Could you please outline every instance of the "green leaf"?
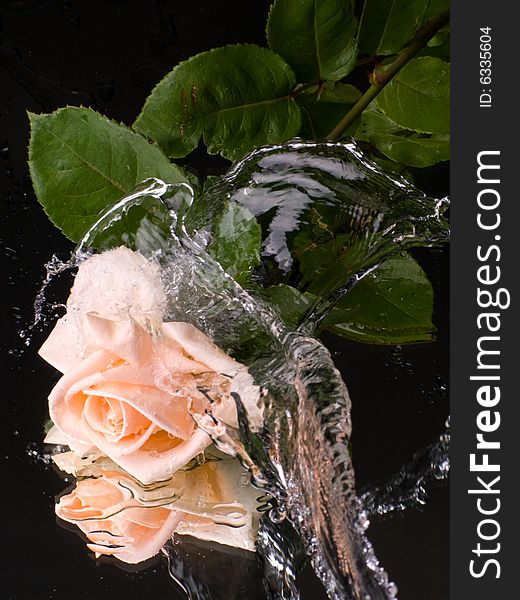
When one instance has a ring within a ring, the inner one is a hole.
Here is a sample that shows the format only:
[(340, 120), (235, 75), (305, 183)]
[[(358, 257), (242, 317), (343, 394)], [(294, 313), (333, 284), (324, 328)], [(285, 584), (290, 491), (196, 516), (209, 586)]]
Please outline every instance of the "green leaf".
[(449, 62), (450, 58), (450, 26), (448, 24), (437, 33), (417, 55), (417, 57), (430, 56)]
[(433, 300), (433, 289), (420, 265), (410, 256), (405, 254), (397, 257), (388, 259), (373, 272), (360, 281), (354, 288), (350, 290), (326, 319), (324, 324), (333, 332), (347, 338), (368, 343), (385, 344), (397, 344), (432, 341), (436, 329), (432, 322)]
[(451, 2), (450, 0), (429, 0), (428, 7), (425, 15), (423, 24), (428, 20), (438, 15), (445, 10), (450, 8)]
[(243, 286), (249, 279), (252, 269), (260, 263), (261, 229), (253, 215), (244, 207), (234, 202), (228, 202), (223, 212), (218, 215), (213, 226), (213, 238), (208, 250), (210, 255), (218, 261), (227, 273), (237, 280)]
[(373, 143), (384, 155), (398, 163), (413, 167), (423, 168), (450, 159), (450, 140), (449, 136), (437, 136), (421, 137), (416, 134), (407, 137), (388, 135), (379, 135), (372, 138)]
[(280, 284), (263, 289), (260, 294), (262, 298), (266, 299), (273, 304), (286, 324), (292, 327), (297, 327), (306, 313), (309, 309), (315, 297), (308, 294), (304, 294), (297, 289), (288, 285)]
[(364, 54), (386, 56), (397, 53), (414, 37), (416, 33), (430, 18), (439, 14), (449, 6), (449, 0), (366, 0), (360, 22), (358, 38), (359, 51)]
[(350, 105), (355, 103), (361, 96), (361, 92), (356, 87), (352, 85), (339, 82), (325, 82), (321, 89), (319, 100), (320, 102), (331, 103), (338, 103)]
[(296, 135), (300, 129), (301, 119), (300, 111), (291, 94), (296, 84), (294, 73), (284, 60), (269, 50), (250, 44), (243, 44), (219, 48), (199, 54), (178, 65), (152, 91), (133, 127), (156, 142), (172, 157), (182, 157), (195, 149), (202, 137), (210, 154), (218, 154), (233, 160), (238, 158), (255, 147), (282, 142)]
[(450, 159), (450, 135), (430, 135), (418, 134), (401, 128), (376, 109), (370, 108), (363, 112), (360, 124), (356, 132), (356, 139), (369, 142), (383, 154), (397, 163), (408, 166), (419, 167), (425, 167)]
[(437, 58), (431, 57), (420, 57), (409, 62), (386, 86), (378, 96), (375, 101), (377, 107), (384, 115), (402, 128), (422, 133), (439, 134), (449, 134), (450, 128), (450, 68), (449, 64)]
[[(301, 105), (302, 115), (302, 127), (299, 136), (305, 139), (320, 140), (324, 140), (328, 134), (348, 111), (350, 105), (343, 105), (335, 103), (321, 103)], [(355, 129), (349, 128), (342, 136), (342, 138), (352, 135)]]
[[(351, 290), (344, 297), (325, 319), (324, 326), (329, 330), (343, 337), (356, 341), (377, 344), (396, 344), (425, 342), (433, 339), (436, 329), (432, 322), (433, 300), (433, 289), (424, 272), (417, 262), (410, 255), (402, 255), (387, 260), (374, 271), (363, 279)], [(308, 293), (304, 294), (297, 289), (290, 286), (281, 284), (264, 289), (261, 295), (275, 306), (283, 320), (290, 326), (297, 327), (318, 297)]]
[[(302, 126), (299, 136), (309, 139), (324, 139), (328, 134), (348, 111), (353, 104), (361, 97), (361, 93), (358, 89), (351, 85), (338, 82), (326, 82), (318, 89), (312, 90), (308, 93), (304, 93), (296, 98), (302, 111)], [(355, 130), (350, 128), (344, 135), (351, 135)]]
[(157, 177), (172, 183), (187, 182), (188, 178), (182, 169), (172, 164), (159, 148), (150, 144), (138, 134), (87, 108), (66, 107), (51, 114), (30, 114), (31, 134), (29, 149), (29, 166), (34, 188), (39, 201), (54, 224), (58, 227), (73, 241), (78, 241), (85, 231), (97, 221), (99, 213), (130, 191), (141, 181), (149, 177)]
[(270, 48), (284, 58), (293, 68), (300, 82), (309, 82), (323, 80), (338, 81), (350, 73), (356, 64), (357, 54), (356, 34), (357, 28), (357, 20), (354, 15), (354, 0), (275, 0), (270, 12), (267, 27), (267, 37)]
[(361, 121), (355, 135), (356, 139), (370, 142), (374, 135), (383, 134), (392, 134), (397, 133), (402, 130), (399, 126), (388, 118), (382, 113), (371, 105), (362, 112)]

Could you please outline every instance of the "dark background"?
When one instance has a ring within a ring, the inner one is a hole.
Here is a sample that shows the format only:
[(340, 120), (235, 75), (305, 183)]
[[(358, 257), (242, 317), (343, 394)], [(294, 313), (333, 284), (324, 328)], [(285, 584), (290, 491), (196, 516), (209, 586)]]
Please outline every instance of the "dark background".
[[(50, 328), (36, 331), (28, 348), (18, 334), (32, 323), (32, 303), (44, 276), (44, 264), (55, 253), (64, 260), (73, 247), (48, 220), (35, 199), (25, 163), (29, 131), (26, 111), (49, 112), (65, 104), (90, 106), (118, 121), (132, 123), (152, 86), (179, 61), (199, 52), (229, 43), (250, 42), (265, 45), (264, 30), (269, 2), (254, 0), (195, 0), (183, 3), (166, 0), (98, 0), (67, 2), (52, 0), (3, 0), (0, 4), (0, 248), (2, 297), (1, 334), (3, 396), (2, 401), (2, 515), (0, 537), (3, 550), (1, 598), (28, 600), (83, 598), (183, 598), (168, 576), (165, 561), (159, 560), (149, 569), (133, 574), (96, 561), (86, 553), (80, 538), (56, 525), (53, 508), (54, 496), (62, 491), (63, 481), (37, 455), (41, 447), (42, 425), (47, 415), (45, 398), (58, 375), (35, 354)], [(384, 480), (442, 432), (449, 408), (445, 391), (449, 357), (447, 327), (448, 308), (447, 253), (421, 251), (417, 255), (435, 285), (438, 340), (432, 344), (391, 349), (350, 343), (331, 337), (326, 338), (353, 398), (353, 445), (357, 478), (360, 488)], [(430, 500), (424, 509), (413, 509), (384, 522), (374, 520), (369, 532), (379, 558), (399, 588), (401, 600), (439, 600), (448, 599), (448, 487), (430, 489)], [(219, 580), (242, 577), (252, 592), (241, 591), (233, 598), (257, 598), (262, 584), (251, 575), (255, 563), (229, 557), (220, 560), (210, 551), (200, 558)], [(421, 174), (417, 183), (426, 191), (439, 196), (448, 192), (446, 167)], [(188, 161), (202, 174), (223, 168), (227, 163), (219, 158), (207, 159), (198, 151)], [(303, 598), (317, 600), (325, 597), (309, 568), (302, 575)], [(65, 277), (50, 292), (64, 302), (70, 281)]]

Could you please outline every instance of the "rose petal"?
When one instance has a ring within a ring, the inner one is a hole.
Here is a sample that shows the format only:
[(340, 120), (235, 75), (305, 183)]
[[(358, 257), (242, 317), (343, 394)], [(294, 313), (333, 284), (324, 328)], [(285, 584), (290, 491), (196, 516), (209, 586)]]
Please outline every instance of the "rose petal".
[(194, 428), (194, 423), (188, 412), (188, 406), (187, 399), (181, 396), (175, 396), (152, 387), (114, 382), (101, 381), (94, 387), (83, 388), (84, 393), (93, 396), (99, 396), (109, 398), (114, 398), (126, 403), (150, 421), (171, 434), (182, 439), (187, 439), (191, 434)]
[(84, 333), (84, 316), (88, 313), (95, 313), (100, 317), (112, 320), (124, 320), (138, 323), (145, 328), (150, 324), (159, 328), (166, 305), (166, 299), (159, 266), (148, 260), (140, 254), (123, 246), (92, 256), (80, 264), (67, 304), (67, 315), (59, 320), (48, 338), (42, 346), (39, 353), (47, 362), (63, 373), (74, 367), (96, 348), (89, 345)]
[(53, 425), (44, 439), (44, 444), (52, 444), (68, 446), (75, 453), (80, 456), (83, 456), (91, 452), (95, 447), (90, 443), (81, 443), (76, 441), (65, 434), (54, 425)]
[(38, 354), (52, 366), (62, 373), (67, 372), (83, 360), (84, 356), (84, 348), (80, 340), (76, 327), (72, 325), (68, 316), (65, 316), (59, 319), (47, 339), (41, 347)]
[(162, 329), (167, 338), (176, 342), (190, 355), (196, 358), (196, 360), (208, 366), (211, 370), (232, 376), (239, 370), (242, 365), (227, 355), (202, 332), (190, 323), (178, 322), (166, 322), (162, 324)]
[[(179, 343), (184, 349), (188, 353), (217, 373), (225, 374), (231, 378), (231, 391), (237, 393), (246, 411), (251, 429), (256, 432), (261, 428), (263, 421), (263, 408), (261, 403), (260, 388), (254, 384), (254, 380), (245, 366), (231, 358), (209, 339), (206, 335), (191, 324), (179, 322), (165, 322), (163, 326), (163, 331), (167, 337)], [(236, 407), (232, 408), (228, 405), (221, 408), (220, 418), (227, 424), (233, 427), (238, 428), (236, 412)]]
[[(86, 400), (82, 418), (88, 423), (89, 427), (98, 433), (104, 435), (108, 442), (121, 446), (125, 453), (132, 452), (143, 445), (157, 429), (156, 425), (152, 423), (144, 416), (127, 403), (113, 396), (108, 395), (98, 390), (92, 390)], [(110, 423), (114, 419), (118, 419), (119, 423)]]
[[(112, 362), (118, 358), (103, 350), (98, 350), (90, 355), (71, 370), (61, 377), (49, 395), (49, 411), (50, 417), (57, 429), (67, 436), (72, 443), (77, 444), (91, 446), (93, 442), (85, 436), (81, 426), (81, 418), (85, 397), (78, 398), (77, 394), (81, 391), (82, 386), (77, 386), (78, 381), (88, 381), (92, 383), (100, 380), (100, 372)], [(67, 444), (73, 449), (71, 443)]]
[(165, 307), (166, 299), (161, 278), (160, 267), (140, 254), (122, 246), (90, 257), (80, 264), (67, 305), (69, 311), (80, 316), (93, 311), (106, 319), (135, 321), (145, 328), (149, 322), (160, 324)]
[(105, 350), (134, 365), (145, 365), (151, 361), (152, 355), (152, 343), (150, 335), (143, 329), (131, 321), (115, 321), (103, 318), (93, 313), (87, 313), (84, 317), (84, 335), (90, 346)]

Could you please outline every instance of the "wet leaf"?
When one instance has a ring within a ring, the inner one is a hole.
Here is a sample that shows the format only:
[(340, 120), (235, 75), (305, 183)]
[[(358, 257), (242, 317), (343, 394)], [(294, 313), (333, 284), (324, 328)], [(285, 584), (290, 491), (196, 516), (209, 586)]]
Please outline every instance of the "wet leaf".
[[(435, 327), (432, 322), (433, 298), (432, 287), (424, 272), (417, 262), (409, 254), (388, 259), (371, 274), (367, 276), (349, 291), (324, 321), (324, 327), (338, 335), (357, 341), (379, 344), (396, 344), (431, 341), (435, 332)], [(274, 304), (287, 325), (297, 327), (318, 298), (314, 295), (302, 293), (297, 289), (287, 285), (275, 285), (263, 291), (262, 296)]]
[(401, 127), (421, 133), (440, 134), (450, 134), (450, 99), (449, 95), (450, 77), (450, 65), (435, 57), (421, 57), (411, 61), (389, 82), (376, 99), (377, 108), (388, 118)]
[(419, 134), (401, 128), (376, 109), (368, 109), (362, 115), (361, 122), (356, 132), (356, 139), (369, 142), (383, 154), (397, 163), (404, 165), (416, 167), (425, 167), (450, 159), (450, 135), (433, 135)]
[(100, 212), (116, 201), (147, 177), (158, 177), (171, 183), (188, 182), (188, 177), (180, 167), (172, 164), (159, 148), (150, 144), (138, 134), (87, 108), (66, 107), (51, 114), (30, 115), (31, 127), (31, 138), (29, 148), (29, 163), (31, 176), (37, 197), (54, 224), (62, 230), (66, 236), (75, 241), (95, 222)]
[(291, 94), (296, 84), (294, 73), (284, 60), (269, 50), (250, 44), (243, 44), (219, 48), (199, 54), (178, 65), (153, 90), (134, 125), (135, 129), (156, 142), (172, 157), (182, 157), (195, 149), (202, 136), (209, 153), (221, 155), (232, 160), (238, 158), (256, 146), (279, 143), (296, 135), (300, 128), (301, 118), (300, 111)]
[(328, 103), (354, 104), (361, 96), (361, 92), (354, 86), (340, 82), (334, 82), (326, 81), (320, 89), (319, 98), (319, 102)]
[(374, 135), (385, 134), (395, 134), (402, 130), (397, 124), (385, 116), (383, 113), (372, 106), (370, 106), (365, 110), (363, 111), (360, 124), (356, 132), (356, 139), (363, 141), (371, 141), (371, 139)]
[[(350, 108), (361, 96), (360, 91), (352, 85), (336, 82), (327, 82), (318, 90), (297, 97), (302, 113), (302, 127), (299, 136), (309, 139), (324, 139), (327, 135), (337, 124)], [(344, 136), (352, 135), (356, 128), (350, 128), (345, 132)]]
[(315, 297), (301, 292), (297, 289), (291, 286), (283, 284), (279, 284), (264, 289), (261, 293), (261, 297), (272, 303), (286, 324), (296, 328), (310, 308)]
[[(301, 106), (302, 116), (302, 127), (300, 132), (300, 136), (305, 139), (323, 140), (347, 112), (352, 105), (344, 104), (320, 102), (315, 104), (306, 104)], [(342, 138), (352, 135), (355, 131), (355, 127), (347, 130), (342, 136)]]
[(229, 202), (223, 212), (218, 215), (213, 226), (213, 238), (208, 250), (211, 256), (219, 262), (226, 272), (242, 285), (247, 283), (252, 269), (260, 263), (261, 229), (253, 215), (244, 207), (234, 202)]
[(267, 26), (267, 35), (270, 48), (284, 58), (293, 68), (300, 82), (309, 82), (323, 80), (338, 81), (350, 73), (356, 64), (357, 54), (356, 34), (357, 28), (357, 20), (354, 15), (354, 0), (276, 0), (271, 9)]
[(397, 163), (420, 168), (430, 166), (450, 159), (450, 139), (448, 135), (442, 136), (419, 137), (416, 133), (408, 137), (393, 135), (381, 135), (373, 136), (372, 142), (380, 152)]
[(430, 18), (437, 15), (449, 6), (448, 0), (394, 0), (390, 2), (386, 0), (366, 0), (360, 22), (359, 33), (359, 51), (364, 54), (386, 56), (397, 53), (413, 38), (415, 34), (425, 23)]
[(431, 341), (436, 330), (432, 322), (433, 300), (433, 289), (420, 265), (409, 254), (388, 259), (372, 273), (368, 275), (351, 290), (345, 296), (325, 321), (325, 325), (333, 332), (344, 337), (363, 342), (382, 344), (396, 344)]

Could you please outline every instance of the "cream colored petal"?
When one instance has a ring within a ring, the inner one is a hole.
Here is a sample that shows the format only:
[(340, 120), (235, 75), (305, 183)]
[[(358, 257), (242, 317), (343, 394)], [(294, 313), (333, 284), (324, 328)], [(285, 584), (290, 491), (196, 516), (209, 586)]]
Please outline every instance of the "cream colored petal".
[(116, 399), (127, 404), (160, 428), (179, 438), (186, 440), (192, 433), (195, 426), (193, 420), (188, 412), (188, 402), (184, 397), (172, 395), (153, 387), (102, 381), (93, 388), (85, 388), (84, 392), (90, 395)]
[(117, 446), (106, 442), (101, 436), (97, 437), (92, 436), (98, 448), (102, 451), (118, 465), (143, 484), (147, 484), (168, 479), (179, 469), (183, 467), (192, 459), (208, 447), (211, 442), (210, 437), (201, 430), (196, 429), (190, 439), (181, 443), (173, 448), (163, 452), (151, 450), (138, 450), (130, 454), (120, 455)]
[(149, 322), (160, 323), (166, 303), (166, 299), (159, 266), (148, 260), (138, 252), (134, 252), (123, 246), (92, 256), (80, 264), (67, 305), (70, 312), (80, 315), (95, 311), (100, 317), (115, 320), (132, 320), (145, 327)]
[[(44, 439), (44, 443), (49, 444), (53, 444), (67, 446), (74, 452), (70, 453), (61, 453), (64, 454), (75, 454), (80, 456), (84, 456), (90, 453), (94, 450), (94, 446), (90, 443), (81, 443), (71, 438), (59, 430), (56, 426), (52, 426)], [(61, 455), (54, 455), (52, 459), (56, 462), (55, 458)], [(60, 469), (59, 465), (57, 465)]]
[(85, 453), (83, 458), (74, 451), (59, 453), (52, 456), (52, 460), (61, 471), (68, 473), (77, 477), (83, 477), (98, 476), (103, 469), (108, 470), (117, 468), (116, 464), (96, 449)]
[(116, 357), (103, 350), (97, 350), (61, 377), (49, 395), (49, 415), (55, 426), (70, 439), (68, 445), (72, 448), (71, 444), (92, 446), (92, 441), (86, 437), (81, 426), (81, 417), (83, 409), (84, 399), (76, 395), (85, 386), (91, 385), (101, 379), (100, 371), (104, 370)]
[(136, 322), (146, 329), (150, 324), (155, 327), (160, 327), (166, 303), (166, 298), (159, 267), (141, 255), (122, 246), (91, 257), (80, 264), (67, 304), (67, 314), (58, 322), (39, 352), (43, 359), (63, 373), (74, 367), (86, 356), (95, 349), (89, 344), (84, 331), (84, 316), (89, 313), (96, 313), (99, 317), (115, 321), (126, 320)]
[[(81, 423), (83, 430), (89, 438), (96, 442), (98, 435), (104, 437), (107, 442), (117, 447), (120, 454), (125, 454), (133, 452), (141, 447), (157, 430), (157, 426), (151, 422), (125, 402), (113, 397), (106, 397), (101, 391), (98, 397), (93, 393), (87, 397)], [(102, 406), (109, 403), (120, 407), (124, 422), (120, 424), (120, 429), (118, 433), (111, 431), (110, 424), (106, 424), (106, 416)], [(135, 426), (142, 425), (141, 429), (132, 434), (126, 434), (125, 429), (133, 423), (127, 421), (127, 415), (133, 415), (132, 421)]]
[(106, 319), (91, 312), (84, 315), (84, 323), (83, 328), (86, 340), (90, 346), (105, 350), (134, 365), (146, 365), (152, 361), (152, 343), (150, 335), (140, 326), (131, 321), (117, 321)]
[[(209, 339), (205, 334), (189, 323), (175, 322), (168, 322), (163, 324), (163, 331), (167, 337), (177, 342), (198, 361), (202, 362), (212, 370), (230, 377), (231, 383), (231, 391), (238, 394), (246, 410), (252, 431), (257, 431), (261, 428), (263, 421), (263, 406), (261, 399), (259, 386), (254, 384), (254, 380), (245, 366), (231, 358)], [(223, 407), (222, 420), (233, 427), (238, 427), (236, 415), (231, 414), (229, 407)]]
[(229, 375), (233, 375), (239, 370), (242, 365), (230, 357), (216, 345), (202, 332), (190, 323), (178, 322), (165, 322), (162, 327), (164, 334), (170, 339), (178, 343), (189, 354), (197, 361), (201, 362), (208, 366), (211, 370)]
[(77, 326), (73, 322), (67, 315), (59, 319), (47, 339), (41, 347), (38, 353), (47, 362), (62, 373), (67, 372), (83, 360), (85, 348), (83, 343), (78, 334)]

